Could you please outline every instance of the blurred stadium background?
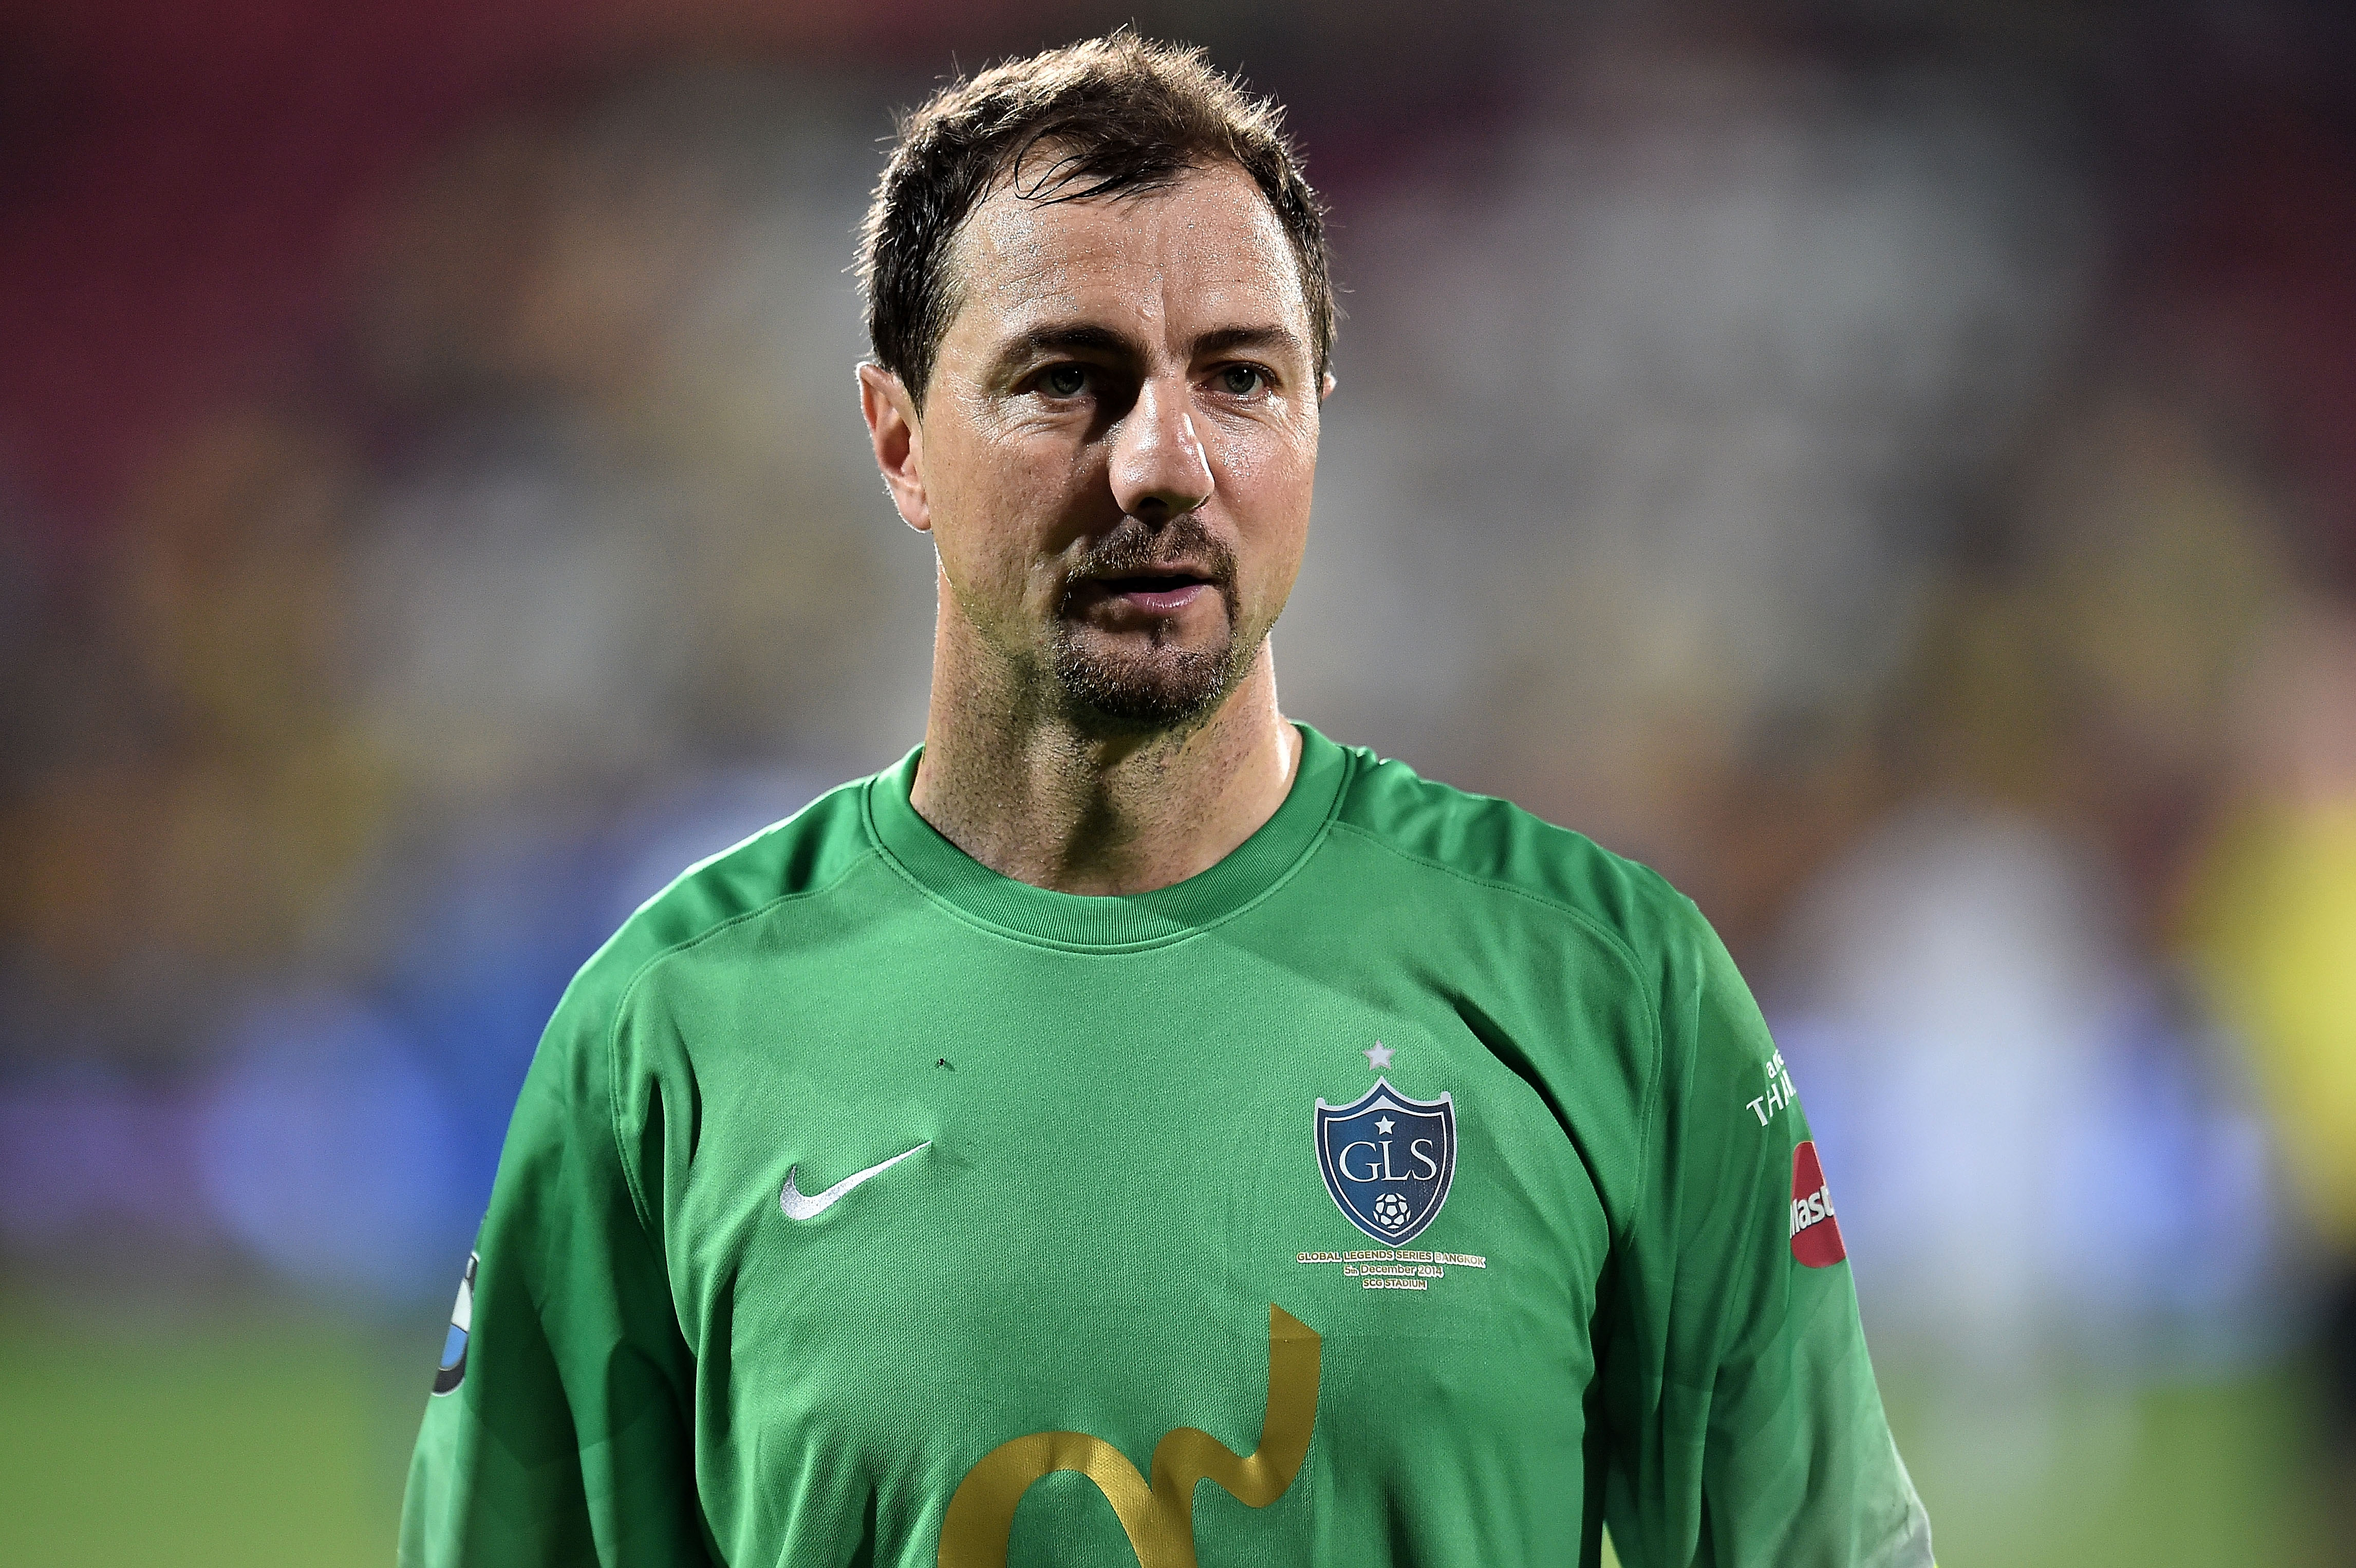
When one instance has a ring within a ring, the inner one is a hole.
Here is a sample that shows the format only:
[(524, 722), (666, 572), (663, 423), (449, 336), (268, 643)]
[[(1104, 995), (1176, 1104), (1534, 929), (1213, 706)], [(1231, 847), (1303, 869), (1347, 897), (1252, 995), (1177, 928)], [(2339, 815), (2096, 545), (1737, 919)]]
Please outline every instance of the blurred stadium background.
[(14, 1565), (384, 1563), (403, 1467), (513, 1093), (554, 997), (605, 933), (680, 866), (902, 752), (921, 732), (930, 557), (884, 501), (854, 414), (851, 233), (891, 120), (945, 71), (1123, 22), (1198, 41), (1285, 100), (1333, 209), (1347, 315), (1308, 573), (1277, 637), (1289, 710), (1455, 784), (1507, 794), (1668, 873), (1722, 928), (1769, 1008), (1826, 1149), (1891, 1410), (1950, 1567), (2351, 1563), (2356, 1465), (2331, 1445), (2324, 1346), (2356, 1280), (2356, 29), (2345, 6), (2286, 0), (1535, 5), (886, 0), (419, 0), (393, 8), (264, 0), (0, 5), (0, 1560)]

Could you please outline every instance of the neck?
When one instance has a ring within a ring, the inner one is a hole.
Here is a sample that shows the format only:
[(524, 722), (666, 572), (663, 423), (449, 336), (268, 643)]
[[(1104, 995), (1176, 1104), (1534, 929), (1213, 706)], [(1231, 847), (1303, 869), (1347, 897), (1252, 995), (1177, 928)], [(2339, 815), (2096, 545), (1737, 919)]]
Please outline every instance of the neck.
[(1300, 760), (1301, 737), (1279, 711), (1271, 656), (1264, 642), (1249, 673), (1209, 716), (1183, 731), (1111, 735), (1091, 732), (996, 680), (961, 677), (960, 661), (937, 661), (923, 753), (910, 797), (913, 807), (961, 850), (1001, 875), (1056, 891), (1100, 895), (1136, 893), (1173, 885), (1212, 867), (1248, 838), (1283, 804)]

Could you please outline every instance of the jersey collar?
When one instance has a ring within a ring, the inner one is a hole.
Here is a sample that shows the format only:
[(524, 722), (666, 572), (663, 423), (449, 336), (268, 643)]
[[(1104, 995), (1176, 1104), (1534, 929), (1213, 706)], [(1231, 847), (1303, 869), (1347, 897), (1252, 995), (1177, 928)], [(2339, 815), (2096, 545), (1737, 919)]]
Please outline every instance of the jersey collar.
[(872, 778), (866, 791), (869, 828), (887, 859), (924, 891), (975, 923), (1027, 940), (1076, 948), (1129, 949), (1177, 940), (1238, 912), (1281, 885), (1315, 848), (1337, 808), (1351, 769), (1350, 753), (1306, 725), (1296, 725), (1302, 741), (1301, 759), (1287, 797), (1267, 822), (1222, 860), (1186, 880), (1149, 892), (1117, 896), (1078, 895), (1041, 889), (1004, 876), (975, 861), (934, 828), (910, 804), (910, 793), (922, 752), (920, 744), (896, 766)]

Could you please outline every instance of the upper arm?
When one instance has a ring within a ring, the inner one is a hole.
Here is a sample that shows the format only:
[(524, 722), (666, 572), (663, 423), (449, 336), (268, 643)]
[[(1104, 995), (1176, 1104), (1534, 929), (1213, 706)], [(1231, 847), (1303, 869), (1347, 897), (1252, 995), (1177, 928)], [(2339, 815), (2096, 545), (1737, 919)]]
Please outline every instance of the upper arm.
[(430, 1399), (412, 1463), (401, 1538), (403, 1565), (636, 1563), (664, 1565), (710, 1562), (694, 1482), (691, 1424), (695, 1363), (680, 1334), (661, 1254), (643, 1225), (616, 1128), (605, 1021), (581, 996), (569, 994), (543, 1039), (518, 1101), (478, 1243), (462, 1377)]
[(1607, 1488), (1614, 1541), (1630, 1568), (1693, 1564), (1786, 1568), (1928, 1568), (1928, 1525), (1890, 1439), (1864, 1343), (1850, 1273), (1817, 1174), (1810, 1133), (1786, 1070), (1748, 988), (1713, 933), (1689, 905), (1663, 944), (1657, 976), (1664, 1065), (1644, 1197), (1622, 1267), (1603, 1348), (1612, 1472)]

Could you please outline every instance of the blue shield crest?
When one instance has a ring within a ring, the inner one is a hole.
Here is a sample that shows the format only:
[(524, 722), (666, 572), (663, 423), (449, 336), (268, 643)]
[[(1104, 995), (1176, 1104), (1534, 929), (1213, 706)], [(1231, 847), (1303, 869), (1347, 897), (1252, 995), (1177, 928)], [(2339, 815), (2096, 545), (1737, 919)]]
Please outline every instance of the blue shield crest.
[(1429, 1102), (1408, 1099), (1380, 1078), (1365, 1097), (1338, 1108), (1319, 1098), (1315, 1111), (1315, 1141), (1321, 1170), (1331, 1196), (1349, 1221), (1376, 1243), (1392, 1248), (1408, 1244), (1437, 1217), (1447, 1198), (1455, 1165), (1456, 1139), (1451, 1093)]

